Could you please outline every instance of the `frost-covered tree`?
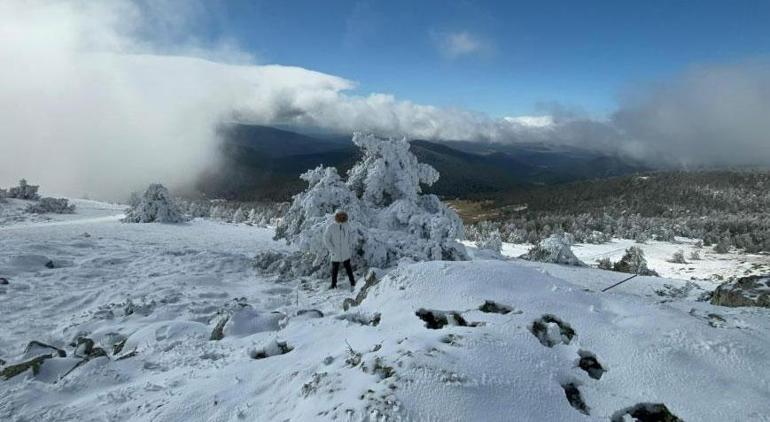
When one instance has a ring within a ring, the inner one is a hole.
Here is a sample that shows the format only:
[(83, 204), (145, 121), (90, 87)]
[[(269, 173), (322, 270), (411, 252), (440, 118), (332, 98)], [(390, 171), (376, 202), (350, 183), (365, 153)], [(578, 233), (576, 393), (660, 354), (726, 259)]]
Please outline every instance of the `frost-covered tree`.
[(240, 206), (233, 214), (232, 218), (232, 222), (237, 224), (242, 223), (246, 221), (247, 217), (242, 208)]
[(540, 262), (553, 263), (566, 265), (583, 266), (587, 265), (575, 256), (571, 249), (573, 243), (573, 239), (569, 234), (563, 233), (556, 233), (543, 240), (526, 254), (521, 257), (524, 259)]
[(247, 221), (252, 224), (258, 224), (259, 222), (259, 216), (257, 213), (256, 209), (252, 208), (251, 209), (247, 217)]
[(215, 219), (222, 219), (224, 214), (223, 211), (223, 207), (219, 205), (215, 205), (210, 208), (210, 213), (209, 211), (210, 218)]
[(690, 260), (699, 260), (701, 259), (700, 254), (701, 253), (697, 250), (692, 250), (689, 257)]
[(75, 210), (75, 204), (69, 204), (67, 199), (61, 198), (44, 197), (26, 207), (26, 212), (30, 213), (41, 214), (51, 213), (60, 214), (72, 214)]
[(614, 269), (615, 271), (641, 275), (655, 276), (659, 275), (655, 271), (651, 270), (647, 267), (647, 262), (642, 249), (636, 246), (630, 246), (626, 251), (622, 259), (614, 264)]
[(499, 231), (495, 230), (486, 235), (482, 238), (475, 242), (477, 247), (480, 249), (490, 250), (495, 252), (500, 253), (502, 248), (502, 240)]
[(687, 262), (685, 259), (684, 252), (683, 250), (679, 250), (675, 252), (674, 253), (670, 261), (671, 263), (682, 264), (687, 264)]
[(126, 215), (122, 222), (135, 223), (149, 223), (153, 222), (168, 223), (177, 223), (185, 221), (175, 202), (165, 187), (160, 184), (151, 184), (140, 198), (138, 203), (127, 210)]
[(11, 198), (26, 200), (39, 200), (38, 190), (40, 186), (34, 185), (29, 185), (25, 179), (21, 179), (19, 182), (19, 186), (10, 188), (7, 195), (10, 199)]
[(598, 259), (597, 262), (597, 266), (599, 269), (608, 270), (613, 270), (613, 264), (609, 257), (603, 257), (605, 258)]
[(323, 232), (337, 209), (348, 213), (353, 240), (354, 261), (363, 266), (383, 268), (393, 266), (403, 259), (415, 261), (432, 260), (453, 260), (468, 259), (463, 245), (456, 241), (464, 236), (463, 225), (456, 213), (447, 207), (434, 195), (421, 194), (421, 184), (430, 185), (438, 180), (438, 172), (430, 166), (418, 162), (416, 156), (409, 151), (409, 144), (406, 140), (384, 139), (358, 133), (353, 136), (353, 143), (363, 150), (363, 159), (350, 170), (346, 181), (342, 179), (335, 168), (318, 167), (303, 173), (300, 177), (308, 183), (308, 189), (294, 197), (292, 204), (276, 228), (276, 239), (283, 239), (298, 246), (299, 250), (313, 258), (313, 272), (328, 259), (328, 253), (323, 243)]
[(727, 234), (722, 236), (715, 246), (714, 251), (719, 254), (726, 254), (730, 252), (731, 247), (731, 243), (729, 234)]

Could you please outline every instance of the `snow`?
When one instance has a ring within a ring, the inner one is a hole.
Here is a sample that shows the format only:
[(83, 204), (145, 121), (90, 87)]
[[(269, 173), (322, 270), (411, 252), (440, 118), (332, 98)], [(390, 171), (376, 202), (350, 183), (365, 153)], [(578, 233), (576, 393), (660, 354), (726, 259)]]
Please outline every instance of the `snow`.
[[(671, 278), (640, 277), (603, 294), (598, 290), (620, 280), (623, 273), (511, 259), (413, 263), (384, 272), (359, 306), (343, 312), (341, 302), (356, 292), (328, 289), (328, 280), (259, 275), (252, 262), (258, 251), (292, 251), (294, 247), (272, 240), (274, 229), (197, 219), (181, 224), (120, 224), (125, 206), (75, 200), (75, 215), (54, 215), (45, 220), (4, 221), (0, 227), (0, 276), (10, 279), (0, 290), (0, 358), (10, 363), (22, 361), (26, 344), (34, 339), (67, 350), (67, 357), (46, 360), (37, 376), (29, 372), (0, 383), (0, 420), (89, 420), (175, 421), (286, 420), (512, 420), (605, 421), (622, 409), (644, 402), (663, 403), (675, 414), (686, 421), (770, 421), (770, 310), (759, 308), (723, 308), (694, 300), (696, 288), (677, 278), (679, 264), (663, 264), (678, 248), (689, 252), (690, 245), (641, 244), (652, 268)], [(92, 339), (109, 353), (80, 364), (69, 344), (81, 335)], [(588, 264), (590, 255), (604, 253), (617, 260), (631, 243), (616, 241), (610, 245), (574, 246), (573, 251)], [(421, 309), (456, 313), (465, 321), (430, 330), (415, 313)], [(687, 275), (726, 271), (727, 263), (749, 258), (715, 256), (705, 249), (703, 267)], [(568, 404), (563, 385), (575, 384), (590, 411), (587, 416)], [(580, 357), (593, 355), (606, 371), (598, 380), (577, 366)], [(531, 331), (538, 320), (545, 321), (548, 348)], [(223, 339), (210, 340), (213, 328), (227, 315)], [(479, 308), (491, 300), (511, 313), (482, 312)], [(575, 332), (571, 339), (544, 315), (551, 315)], [(115, 356), (110, 346), (126, 338), (124, 349)], [(471, 256), (490, 256), (469, 245)], [(43, 258), (68, 265), (46, 267)], [(515, 247), (505, 244), (502, 252), (515, 255)], [(686, 293), (661, 296), (655, 290)]]
[[(697, 240), (677, 237), (675, 242), (647, 241), (644, 245), (628, 239), (613, 239), (610, 243), (598, 244), (576, 244), (572, 246), (572, 251), (579, 259), (587, 264), (596, 266), (598, 259), (608, 257), (614, 262), (619, 261), (630, 246), (640, 247), (644, 252), (648, 267), (666, 278), (689, 280), (711, 288), (730, 278), (770, 273), (770, 254), (748, 254), (736, 250), (726, 254), (718, 254), (713, 251), (713, 247), (704, 247), (700, 250), (696, 246)], [(518, 257), (528, 252), (532, 245), (503, 243), (502, 254), (509, 257)], [(670, 262), (673, 254), (682, 249), (688, 264), (678, 264)], [(692, 261), (689, 257), (692, 251), (699, 251), (701, 259)]]

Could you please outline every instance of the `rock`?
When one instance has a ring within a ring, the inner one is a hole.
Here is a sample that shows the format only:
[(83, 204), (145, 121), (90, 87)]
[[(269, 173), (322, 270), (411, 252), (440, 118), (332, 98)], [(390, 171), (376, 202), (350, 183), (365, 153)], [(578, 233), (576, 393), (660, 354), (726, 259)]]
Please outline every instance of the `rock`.
[(253, 359), (264, 359), (272, 356), (276, 356), (288, 353), (292, 351), (293, 347), (289, 346), (285, 341), (272, 340), (266, 347), (259, 349), (254, 349), (249, 351), (249, 356)]
[(106, 357), (107, 355), (106, 351), (100, 347), (95, 347), (95, 343), (92, 339), (84, 337), (80, 337), (76, 340), (76, 344), (74, 354), (75, 356), (83, 359), (88, 360), (99, 357)]
[(8, 279), (3, 277), (0, 277), (0, 285), (8, 285), (9, 283)]
[(616, 412), (611, 418), (611, 422), (624, 422), (631, 419), (625, 417), (627, 416), (634, 419), (631, 420), (641, 422), (681, 422), (681, 419), (672, 413), (664, 404), (658, 403), (641, 403), (634, 406)]
[(38, 341), (33, 340), (28, 343), (25, 349), (24, 354), (25, 358), (31, 358), (39, 356), (44, 355), (50, 354), (51, 356), (66, 357), (67, 355), (65, 351), (61, 349), (55, 347)]
[(225, 317), (220, 319), (217, 323), (210, 336), (210, 340), (215, 341), (220, 340), (224, 338), (224, 325), (229, 321), (229, 316), (225, 316)]
[(41, 355), (27, 361), (18, 364), (6, 366), (0, 374), (0, 375), (5, 381), (25, 372), (31, 368), (33, 372), (33, 375), (37, 375), (43, 362), (48, 359), (54, 358), (52, 354), (48, 354), (44, 355)]
[(711, 299), (711, 304), (716, 305), (732, 307), (754, 306), (761, 307), (770, 307), (770, 275), (762, 276), (751, 276), (724, 283), (717, 287)]
[(319, 310), (315, 309), (303, 309), (297, 311), (297, 316), (299, 317), (303, 317), (307, 319), (318, 318), (323, 318), (324, 316), (323, 312)]

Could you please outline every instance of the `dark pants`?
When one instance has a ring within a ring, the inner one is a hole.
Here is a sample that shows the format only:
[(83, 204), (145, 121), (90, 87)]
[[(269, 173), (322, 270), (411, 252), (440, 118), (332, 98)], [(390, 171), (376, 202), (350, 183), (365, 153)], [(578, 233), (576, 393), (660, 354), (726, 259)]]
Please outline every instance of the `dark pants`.
[[(351, 286), (355, 286), (355, 278), (354, 278), (350, 260), (349, 259), (342, 262), (345, 269), (349, 279)], [(332, 283), (331, 287), (336, 289), (337, 283), (337, 279), (339, 270), (340, 262), (332, 262)]]

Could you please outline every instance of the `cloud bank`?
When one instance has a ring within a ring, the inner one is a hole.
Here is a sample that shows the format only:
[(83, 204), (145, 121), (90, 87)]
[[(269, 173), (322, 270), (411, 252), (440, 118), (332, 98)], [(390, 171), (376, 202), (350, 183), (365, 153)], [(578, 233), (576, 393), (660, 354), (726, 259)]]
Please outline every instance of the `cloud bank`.
[[(416, 104), (387, 94), (353, 95), (356, 84), (350, 80), (297, 67), (253, 64), (253, 59), (227, 42), (202, 47), (184, 38), (186, 24), (195, 19), (179, 13), (189, 2), (138, 3), (131, 1), (8, 1), (0, 2), (0, 96), (0, 186), (9, 185), (21, 176), (41, 185), (49, 192), (72, 195), (88, 194), (103, 198), (123, 198), (130, 192), (157, 180), (173, 187), (183, 187), (217, 159), (217, 125), (224, 121), (312, 126), (342, 132), (365, 130), (383, 135), (427, 139), (557, 143), (620, 153), (663, 165), (770, 164), (770, 74), (766, 61), (728, 66), (696, 68), (674, 80), (652, 87), (637, 87), (621, 98), (619, 110), (602, 122), (554, 108), (545, 115), (495, 119), (481, 113)], [(157, 28), (173, 28), (159, 35)]]

